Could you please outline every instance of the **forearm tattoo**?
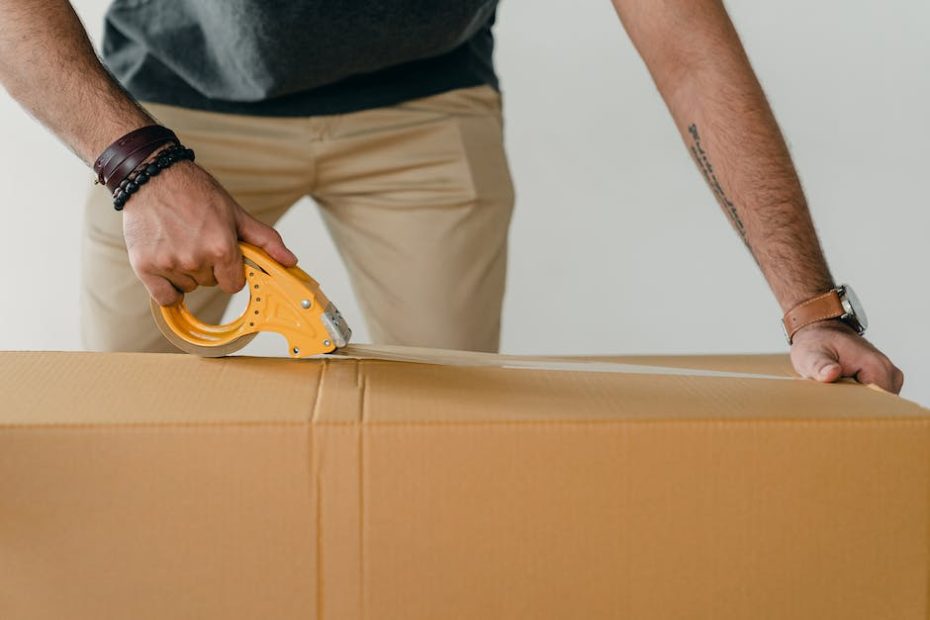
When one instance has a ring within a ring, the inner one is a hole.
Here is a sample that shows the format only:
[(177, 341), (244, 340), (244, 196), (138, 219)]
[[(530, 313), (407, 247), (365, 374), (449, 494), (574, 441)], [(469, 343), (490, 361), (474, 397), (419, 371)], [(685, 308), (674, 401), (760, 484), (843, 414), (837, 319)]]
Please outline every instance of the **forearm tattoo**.
[(707, 154), (702, 147), (701, 140), (696, 124), (692, 124), (687, 128), (692, 138), (690, 150), (697, 164), (709, 185), (745, 244), (751, 250), (747, 239), (744, 225), (732, 201), (727, 197), (716, 176), (713, 166), (709, 160)]

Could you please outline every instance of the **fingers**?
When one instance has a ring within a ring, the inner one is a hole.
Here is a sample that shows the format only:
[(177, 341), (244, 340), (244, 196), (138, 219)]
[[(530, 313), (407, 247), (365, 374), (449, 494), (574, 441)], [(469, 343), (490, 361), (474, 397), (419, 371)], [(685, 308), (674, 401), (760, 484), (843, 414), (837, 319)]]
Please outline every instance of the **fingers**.
[(844, 377), (851, 377), (862, 383), (875, 385), (889, 392), (899, 393), (903, 385), (904, 379), (903, 373), (882, 353), (864, 338), (848, 328), (831, 324), (809, 328), (799, 333), (791, 349), (791, 358), (796, 370), (803, 376), (822, 382), (832, 382)]
[(230, 295), (238, 291), (245, 285), (242, 256), (239, 248), (240, 222), (244, 225), (247, 240), (263, 248), (283, 264), (292, 264), (297, 261), (284, 247), (279, 235), (247, 214), (211, 176), (199, 167), (193, 165), (174, 169), (168, 174), (159, 176), (159, 181), (140, 196), (147, 208), (131, 210), (124, 214), (123, 229), (131, 265), (154, 299), (163, 304), (175, 303), (182, 293), (191, 292), (199, 286), (218, 286)]
[(894, 389), (890, 390), (895, 394), (899, 394), (902, 389), (904, 384), (905, 378), (903, 371), (899, 368), (895, 367), (893, 375), (893, 383)]
[(195, 290), (198, 286), (196, 281), (191, 276), (184, 274), (171, 274), (163, 277), (166, 279), (178, 290), (184, 293), (189, 293)]
[(245, 281), (243, 266), (243, 259), (237, 242), (232, 242), (214, 254), (213, 272), (217, 284), (225, 293), (234, 294), (243, 288)]
[(142, 282), (146, 287), (151, 297), (162, 306), (172, 305), (180, 300), (183, 294), (192, 292), (196, 289), (198, 285), (194, 278), (184, 274), (175, 274), (166, 275), (148, 275), (142, 278)]
[(198, 286), (209, 287), (215, 286), (218, 284), (213, 268), (206, 266), (189, 275), (195, 280), (195, 281)]
[(162, 306), (171, 306), (178, 302), (181, 298), (181, 294), (167, 279), (157, 276), (142, 275), (140, 279), (153, 299)]
[(212, 239), (205, 239), (199, 242), (193, 251), (183, 259), (168, 259), (169, 267), (160, 273), (183, 292), (190, 292), (198, 286), (218, 286), (227, 293), (232, 294), (244, 287), (243, 262), (237, 239), (231, 234), (224, 234), (219, 231), (222, 236)]
[(244, 241), (262, 248), (274, 259), (286, 267), (291, 267), (297, 265), (297, 258), (285, 245), (279, 233), (273, 228), (264, 224), (242, 210), (238, 218), (238, 229), (239, 237)]
[(856, 374), (855, 379), (861, 383), (875, 385), (889, 392), (898, 394), (903, 386), (904, 378), (903, 372), (892, 364), (888, 359), (883, 356), (877, 357), (873, 356), (865, 362)]
[(230, 233), (224, 240), (215, 242), (201, 242), (191, 250), (180, 252), (172, 248), (160, 249), (157, 253), (148, 248), (130, 252), (130, 261), (134, 269), (154, 300), (163, 306), (175, 304), (184, 294), (192, 292), (200, 286), (214, 286), (219, 284), (223, 290), (232, 294), (244, 287), (243, 263), (237, 240)]

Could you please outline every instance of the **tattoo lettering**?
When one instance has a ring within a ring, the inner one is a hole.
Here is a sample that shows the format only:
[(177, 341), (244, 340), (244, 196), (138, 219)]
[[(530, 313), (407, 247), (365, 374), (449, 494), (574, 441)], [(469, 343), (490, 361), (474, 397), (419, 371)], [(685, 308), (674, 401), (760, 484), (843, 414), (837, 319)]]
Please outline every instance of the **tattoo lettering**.
[(699, 133), (696, 124), (692, 124), (687, 128), (692, 138), (691, 152), (701, 171), (718, 200), (724, 208), (732, 223), (745, 244), (749, 247), (744, 226), (733, 203), (727, 197), (716, 176), (712, 165), (706, 153), (702, 147)]

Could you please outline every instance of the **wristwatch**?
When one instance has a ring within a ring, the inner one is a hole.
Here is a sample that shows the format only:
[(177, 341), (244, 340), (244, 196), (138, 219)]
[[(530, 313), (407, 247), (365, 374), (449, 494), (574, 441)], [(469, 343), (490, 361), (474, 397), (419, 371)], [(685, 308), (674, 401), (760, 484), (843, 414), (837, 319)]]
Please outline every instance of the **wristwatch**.
[(854, 329), (860, 335), (864, 334), (868, 324), (865, 312), (858, 298), (850, 285), (843, 284), (827, 292), (802, 302), (787, 312), (781, 320), (785, 335), (790, 345), (796, 332), (806, 326), (816, 322), (833, 319), (839, 319)]

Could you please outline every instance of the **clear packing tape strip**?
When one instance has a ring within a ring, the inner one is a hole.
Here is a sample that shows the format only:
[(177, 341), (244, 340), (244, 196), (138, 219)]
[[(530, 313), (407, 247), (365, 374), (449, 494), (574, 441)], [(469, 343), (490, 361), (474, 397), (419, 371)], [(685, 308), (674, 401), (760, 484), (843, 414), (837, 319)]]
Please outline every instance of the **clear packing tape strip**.
[(481, 367), (573, 372), (692, 376), (751, 379), (782, 380), (796, 380), (790, 376), (664, 366), (646, 365), (559, 356), (522, 356), (400, 346), (359, 344), (346, 346), (335, 353), (323, 357), (329, 360), (377, 360), (464, 367)]

